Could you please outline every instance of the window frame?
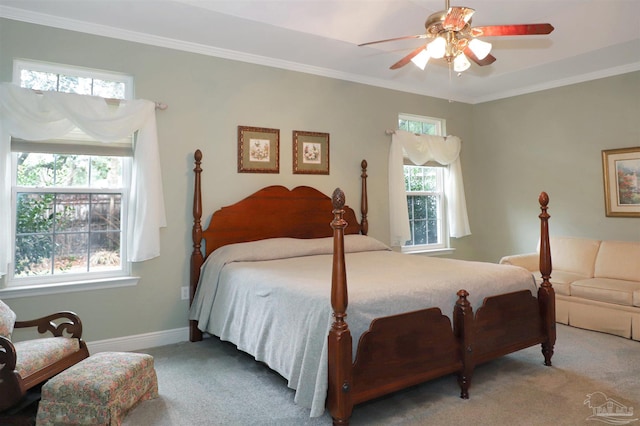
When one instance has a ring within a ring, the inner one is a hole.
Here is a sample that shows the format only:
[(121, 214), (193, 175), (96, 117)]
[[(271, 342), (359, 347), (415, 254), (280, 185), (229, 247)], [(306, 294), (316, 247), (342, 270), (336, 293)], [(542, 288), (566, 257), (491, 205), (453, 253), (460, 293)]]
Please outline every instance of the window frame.
[[(11, 173), (12, 177), (11, 188), (11, 212), (13, 220), (11, 232), (14, 243), (11, 249), (13, 260), (15, 255), (17, 200), (17, 193), (86, 193), (91, 194), (114, 193), (120, 194), (120, 268), (109, 271), (88, 271), (76, 273), (64, 273), (15, 277), (15, 262), (10, 263), (8, 273), (4, 278), (5, 288), (0, 289), (0, 297), (7, 298), (49, 294), (90, 289), (97, 289), (136, 285), (139, 278), (131, 276), (132, 263), (127, 260), (127, 239), (128, 231), (127, 215), (131, 184), (133, 157), (129, 154), (122, 155), (122, 144), (115, 144), (112, 150), (104, 144), (98, 144), (102, 146), (96, 153), (94, 148), (91, 153), (83, 152), (82, 148), (76, 149), (76, 155), (107, 156), (123, 156), (122, 185), (118, 188), (49, 186), (31, 187), (17, 186), (17, 152), (12, 152)], [(20, 86), (22, 70), (27, 70), (124, 83), (124, 99), (133, 99), (133, 76), (119, 73), (30, 60), (16, 59), (13, 65), (13, 83)], [(91, 145), (97, 142), (89, 137), (84, 144), (84, 137), (79, 141), (72, 137), (70, 148)], [(35, 153), (38, 148), (33, 148), (28, 150)], [(70, 154), (66, 151), (53, 153)], [(33, 142), (36, 146), (40, 142)]]
[[(407, 204), (409, 209), (408, 196), (437, 196), (439, 199), (438, 217), (438, 233), (440, 241), (436, 244), (419, 244), (407, 245), (406, 242), (400, 248), (401, 252), (406, 253), (418, 253), (447, 254), (453, 251), (450, 246), (450, 238), (447, 221), (448, 215), (448, 209), (446, 196), (444, 190), (446, 183), (445, 166), (435, 163), (429, 163), (422, 165), (414, 165), (404, 153), (404, 166), (431, 168), (437, 168), (436, 177), (438, 184), (438, 191), (411, 191), (406, 188)], [(439, 118), (401, 113), (398, 116), (398, 121), (399, 129), (402, 121), (419, 122), (426, 124), (432, 125), (435, 129), (433, 133), (420, 133), (438, 136), (442, 136), (446, 135), (446, 120)], [(407, 177), (407, 169), (404, 168), (405, 180)], [(410, 218), (410, 227), (413, 221)]]

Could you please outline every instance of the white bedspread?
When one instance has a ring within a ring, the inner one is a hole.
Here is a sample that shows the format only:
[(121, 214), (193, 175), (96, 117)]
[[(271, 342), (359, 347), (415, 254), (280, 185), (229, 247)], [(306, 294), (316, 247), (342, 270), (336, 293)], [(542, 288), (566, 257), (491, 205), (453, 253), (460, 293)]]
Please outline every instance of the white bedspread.
[[(327, 387), (327, 337), (332, 319), (330, 300), (332, 264), (332, 237), (312, 240), (283, 238), (229, 245), (214, 251), (202, 267), (200, 282), (191, 308), (190, 319), (198, 320), (198, 328), (233, 343), (283, 376), (295, 392), (295, 403), (310, 408), (312, 418), (324, 412)], [(465, 289), (470, 293), (469, 300), (475, 311), (485, 298), (492, 295), (527, 289), (536, 295), (536, 287), (532, 275), (524, 269), (507, 265), (463, 261), (397, 253), (375, 239), (358, 235), (346, 235), (345, 245), (349, 301), (347, 321), (353, 337), (354, 351), (360, 336), (374, 318), (438, 306), (444, 314), (451, 317), (459, 289)]]

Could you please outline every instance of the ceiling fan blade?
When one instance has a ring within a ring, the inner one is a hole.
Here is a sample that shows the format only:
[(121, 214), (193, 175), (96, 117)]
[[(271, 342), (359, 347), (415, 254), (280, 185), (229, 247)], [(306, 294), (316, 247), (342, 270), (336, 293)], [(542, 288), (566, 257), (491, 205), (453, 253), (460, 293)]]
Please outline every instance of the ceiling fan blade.
[(470, 20), (475, 11), (474, 9), (465, 7), (450, 7), (445, 17), (444, 21), (442, 25), (445, 30), (450, 31), (461, 31)]
[(555, 29), (550, 23), (540, 23), (538, 24), (528, 24), (506, 25), (498, 25), (475, 27), (471, 29), (471, 32), (474, 37), (491, 36), (501, 36), (524, 35), (549, 34)]
[(490, 54), (489, 54), (484, 58), (482, 60), (478, 59), (471, 49), (467, 46), (464, 50), (464, 54), (471, 60), (477, 64), (481, 66), (489, 65), (496, 61), (496, 58)]
[(391, 66), (390, 69), (394, 69), (394, 70), (402, 67), (409, 63), (411, 60), (423, 50), (425, 49), (426, 45), (422, 46), (421, 46), (413, 51)]
[(403, 40), (408, 39), (422, 39), (430, 37), (426, 34), (420, 34), (418, 35), (406, 36), (394, 38), (375, 41), (363, 43), (358, 45), (360, 47), (374, 44), (387, 42)]

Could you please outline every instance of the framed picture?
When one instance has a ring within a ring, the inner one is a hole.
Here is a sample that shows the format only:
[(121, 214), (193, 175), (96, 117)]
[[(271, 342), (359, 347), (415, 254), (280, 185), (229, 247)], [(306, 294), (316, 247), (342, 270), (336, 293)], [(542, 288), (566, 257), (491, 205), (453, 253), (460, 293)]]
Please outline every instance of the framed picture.
[(293, 131), (293, 174), (329, 174), (329, 134), (325, 133), (298, 131)]
[(279, 173), (279, 129), (274, 129), (242, 126), (238, 126), (238, 172), (247, 173)]
[(605, 198), (606, 216), (621, 217), (640, 217), (640, 147), (604, 150), (603, 149), (602, 154)]

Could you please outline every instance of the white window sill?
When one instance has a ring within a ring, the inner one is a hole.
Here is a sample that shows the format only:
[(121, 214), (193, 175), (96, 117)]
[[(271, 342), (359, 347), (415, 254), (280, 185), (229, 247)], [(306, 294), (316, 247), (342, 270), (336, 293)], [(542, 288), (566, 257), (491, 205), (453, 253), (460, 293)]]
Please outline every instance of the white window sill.
[(91, 280), (57, 283), (33, 285), (12, 286), (0, 289), (0, 299), (7, 299), (23, 297), (48, 295), (100, 289), (107, 289), (121, 287), (136, 286), (140, 277), (128, 276), (122, 277), (114, 277)]
[(403, 247), (399, 250), (403, 253), (408, 254), (419, 254), (432, 256), (447, 255), (453, 254), (456, 250), (453, 248), (447, 248), (431, 249), (411, 248), (407, 248)]

